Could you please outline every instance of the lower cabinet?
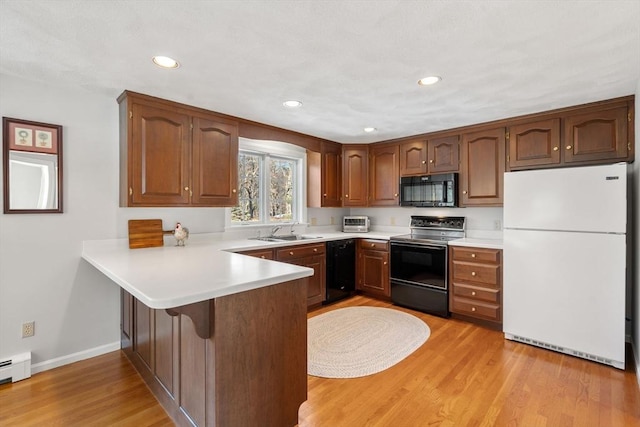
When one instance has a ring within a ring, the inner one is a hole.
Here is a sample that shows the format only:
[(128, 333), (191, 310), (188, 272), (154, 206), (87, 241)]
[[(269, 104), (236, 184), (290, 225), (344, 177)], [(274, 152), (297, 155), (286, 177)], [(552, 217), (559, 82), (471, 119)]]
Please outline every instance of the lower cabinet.
[(384, 240), (364, 239), (359, 239), (357, 247), (356, 284), (356, 289), (365, 294), (375, 297), (390, 298), (389, 254), (389, 242)]
[(264, 259), (275, 260), (287, 263), (308, 267), (314, 269), (314, 275), (300, 280), (306, 283), (307, 297), (308, 306), (314, 306), (322, 303), (326, 297), (326, 251), (324, 243), (316, 243), (274, 248), (276, 249), (259, 249), (240, 252), (239, 253)]
[(121, 347), (165, 410), (179, 426), (227, 426), (254, 425), (278, 427), (297, 424), (299, 406), (307, 399), (306, 345), (307, 323), (306, 293), (301, 280), (295, 280), (167, 310), (149, 308), (123, 289), (121, 296)]
[(320, 304), (325, 300), (326, 294), (326, 260), (325, 256), (326, 252), (324, 242), (317, 244), (311, 244), (299, 245), (275, 249), (275, 260), (306, 267), (314, 269), (314, 275), (303, 279), (307, 284), (307, 300), (308, 306), (312, 306)]
[(495, 327), (501, 327), (502, 321), (502, 251), (498, 249), (476, 248), (469, 247), (449, 246), (450, 291), (449, 298), (450, 311), (455, 314), (459, 314), (471, 319), (487, 322)]

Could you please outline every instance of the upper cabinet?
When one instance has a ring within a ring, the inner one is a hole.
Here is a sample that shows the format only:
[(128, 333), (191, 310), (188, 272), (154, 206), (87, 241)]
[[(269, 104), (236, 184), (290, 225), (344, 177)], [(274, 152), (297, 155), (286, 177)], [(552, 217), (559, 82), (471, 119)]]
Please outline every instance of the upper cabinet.
[(373, 146), (369, 151), (369, 206), (394, 206), (399, 205), (399, 160), (400, 149), (398, 144), (391, 145)]
[(420, 139), (407, 141), (400, 144), (400, 176), (415, 176), (438, 173), (444, 173), (457, 172), (459, 169), (459, 135), (430, 139)]
[(321, 191), (322, 195), (321, 204), (322, 207), (340, 207), (342, 204), (342, 148), (339, 143), (323, 142), (321, 146)]
[(503, 175), (505, 171), (505, 128), (498, 128), (464, 134), (462, 136), (462, 163), (460, 171), (460, 180), (461, 206), (498, 206), (503, 204)]
[(601, 164), (623, 161), (633, 161), (634, 135), (633, 121), (634, 107), (632, 99), (624, 98), (571, 108), (554, 113), (539, 114), (539, 119), (529, 122), (518, 121), (508, 127), (508, 166), (510, 170), (575, 166)]
[(158, 206), (234, 206), (237, 202), (237, 189), (238, 124), (211, 114), (179, 104), (125, 91), (118, 100), (120, 104), (120, 155), (121, 159), (120, 194), (120, 205), (129, 207)]
[(368, 145), (345, 145), (343, 148), (343, 172), (342, 176), (343, 182), (343, 194), (342, 205), (348, 207), (367, 206), (368, 188)]
[(610, 160), (626, 160), (631, 149), (628, 134), (628, 123), (631, 119), (631, 115), (627, 107), (621, 107), (567, 116), (564, 121), (564, 163), (584, 162)]

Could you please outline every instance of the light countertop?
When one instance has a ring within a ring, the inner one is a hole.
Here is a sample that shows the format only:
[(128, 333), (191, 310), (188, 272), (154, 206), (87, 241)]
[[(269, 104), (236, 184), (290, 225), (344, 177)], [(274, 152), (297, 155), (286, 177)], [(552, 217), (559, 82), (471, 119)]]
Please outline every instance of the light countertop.
[(475, 247), (493, 249), (503, 249), (503, 243), (502, 239), (480, 238), (468, 238), (464, 238), (451, 241), (447, 242), (451, 246), (456, 246)]
[(171, 308), (306, 277), (313, 275), (314, 269), (232, 253), (247, 250), (281, 247), (357, 237), (388, 239), (392, 233), (359, 233), (323, 232), (322, 236), (311, 234), (315, 239), (287, 242), (267, 242), (245, 238), (229, 240), (212, 235), (192, 235), (184, 248), (169, 244), (162, 247), (137, 249), (129, 249), (127, 239), (84, 241), (82, 255), (84, 259), (124, 289), (150, 308), (159, 309)]

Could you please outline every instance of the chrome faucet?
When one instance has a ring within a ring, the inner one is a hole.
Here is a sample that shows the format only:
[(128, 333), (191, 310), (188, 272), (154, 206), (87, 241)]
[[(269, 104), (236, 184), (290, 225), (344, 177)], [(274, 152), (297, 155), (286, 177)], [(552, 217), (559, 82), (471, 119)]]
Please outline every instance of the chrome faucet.
[(280, 230), (282, 227), (283, 226), (277, 225), (273, 227), (271, 231), (271, 236), (274, 236), (276, 232)]
[(300, 223), (296, 221), (296, 222), (291, 223), (290, 226), (290, 234), (294, 234), (294, 227)]

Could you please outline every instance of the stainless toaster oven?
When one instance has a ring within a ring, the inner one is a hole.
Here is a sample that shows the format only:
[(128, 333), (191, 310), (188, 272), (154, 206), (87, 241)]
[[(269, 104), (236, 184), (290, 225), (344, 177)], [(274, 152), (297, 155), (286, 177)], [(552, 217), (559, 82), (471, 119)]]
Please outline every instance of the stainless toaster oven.
[(368, 216), (343, 216), (343, 232), (369, 232), (370, 222)]

